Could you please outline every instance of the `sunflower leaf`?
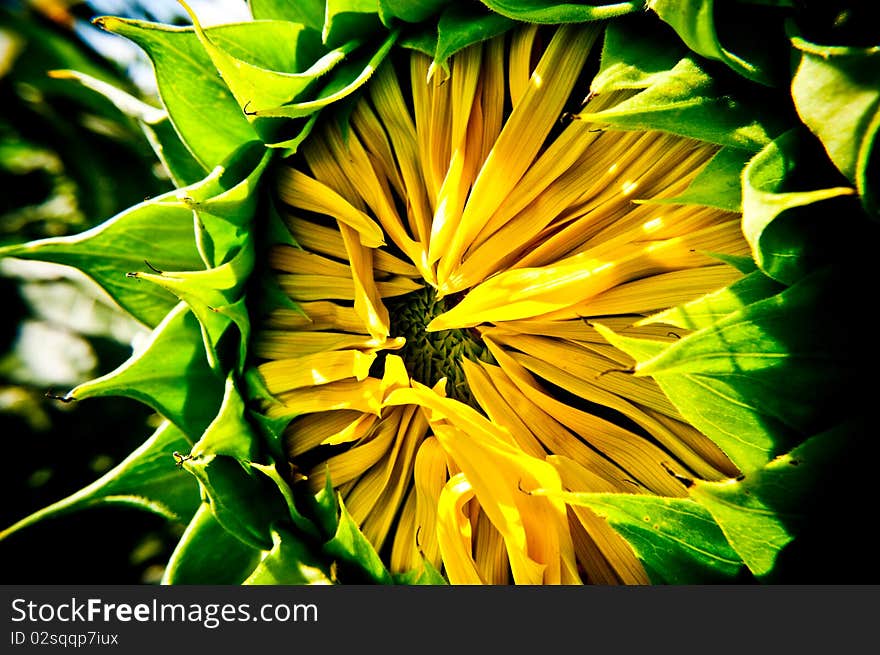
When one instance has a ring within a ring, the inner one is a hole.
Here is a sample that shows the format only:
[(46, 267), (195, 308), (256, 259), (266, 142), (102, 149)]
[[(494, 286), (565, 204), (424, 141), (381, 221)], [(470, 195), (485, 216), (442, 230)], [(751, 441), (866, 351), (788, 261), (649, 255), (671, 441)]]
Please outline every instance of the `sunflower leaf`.
[(194, 244), (191, 211), (176, 199), (175, 192), (169, 192), (128, 209), (95, 228), (74, 236), (45, 239), (20, 245), (0, 248), (0, 257), (6, 256), (40, 260), (75, 267), (96, 281), (122, 307), (139, 320), (151, 327), (157, 325), (176, 304), (174, 297), (163, 289), (127, 278), (126, 273), (141, 267), (146, 256), (158, 267), (179, 266), (197, 268), (201, 266), (201, 259)]
[(323, 29), (325, 1), (321, 0), (298, 0), (294, 3), (287, 0), (248, 0), (252, 15), (255, 20), (273, 20), (288, 21), (301, 24), (319, 32)]
[(385, 30), (381, 21), (379, 13), (379, 6), (377, 0), (326, 0), (322, 36), (323, 42), (329, 47), (334, 47), (355, 39), (362, 39)]
[[(192, 440), (198, 439), (215, 417), (223, 395), (223, 381), (209, 368), (200, 336), (200, 327), (194, 315), (181, 302), (153, 332), (150, 342), (141, 353), (137, 353), (113, 372), (78, 386), (68, 394), (70, 398), (81, 399), (113, 395), (120, 395), (136, 399), (152, 407), (175, 425)], [(188, 385), (179, 384), (184, 377)]]
[[(622, 337), (599, 325), (595, 327), (613, 344), (637, 359), (635, 375), (651, 375), (689, 422), (710, 437), (743, 472), (757, 470), (816, 431), (844, 420), (844, 408), (860, 394), (856, 384), (858, 355), (853, 351), (855, 339), (852, 328), (836, 319), (852, 302), (852, 293), (843, 292), (845, 273), (824, 270), (777, 294), (745, 306), (672, 343)], [(754, 279), (739, 289), (740, 293), (761, 295), (770, 289), (762, 284), (753, 287)], [(735, 293), (721, 297), (725, 310), (736, 303)], [(812, 398), (823, 398), (823, 403), (813, 403)], [(815, 308), (824, 307), (820, 315)]]
[[(94, 22), (102, 28), (130, 39), (148, 54), (155, 69), (159, 94), (173, 124), (182, 140), (205, 169), (211, 170), (242, 144), (258, 138), (225, 83), (217, 76), (212, 62), (192, 29), (171, 27), (141, 21), (102, 16)], [(218, 37), (227, 33), (234, 41), (237, 35), (238, 25), (209, 28), (210, 35)]]
[(321, 563), (305, 544), (287, 531), (282, 529), (272, 529), (273, 547), (263, 558), (243, 584), (248, 585), (293, 585), (316, 584), (332, 584), (332, 581)]
[(708, 511), (692, 499), (612, 493), (580, 493), (547, 491), (547, 495), (558, 497), (571, 505), (587, 507), (606, 520), (629, 544), (655, 584), (699, 584), (713, 582), (731, 582), (742, 570), (742, 561)]
[(675, 30), (692, 51), (710, 59), (721, 61), (737, 73), (753, 81), (769, 85), (782, 80), (783, 71), (778, 70), (776, 62), (785, 61), (788, 53), (783, 35), (782, 20), (783, 15), (775, 8), (746, 3), (736, 4), (706, 0), (649, 0), (648, 7)]
[[(743, 172), (743, 232), (750, 245), (756, 262), (767, 275), (785, 283), (791, 283), (823, 265), (834, 262), (841, 250), (848, 249), (862, 219), (854, 199), (855, 192), (850, 186), (839, 185), (817, 188), (819, 184), (842, 182), (812, 140), (805, 138), (805, 130), (792, 129), (769, 144), (751, 160)], [(830, 213), (839, 218), (834, 221), (828, 220)]]
[(433, 54), (435, 65), (441, 67), (448, 72), (447, 61), (454, 54), (471, 45), (504, 33), (515, 25), (513, 20), (495, 13), (488, 13), (477, 7), (452, 4), (443, 11), (437, 23), (437, 40), (436, 49)]
[(103, 504), (115, 504), (128, 505), (154, 512), (174, 521), (185, 521), (190, 519), (199, 505), (199, 496), (197, 486), (189, 476), (181, 474), (175, 465), (171, 453), (188, 451), (192, 442), (178, 429), (166, 421), (137, 449), (122, 462), (99, 479), (79, 491), (28, 516), (0, 533), (0, 540), (28, 526), (49, 518)]
[(451, 0), (378, 0), (380, 16), (386, 26), (392, 27), (395, 18), (405, 22), (414, 23), (420, 23), (435, 15), (444, 7), (449, 4)]
[(326, 554), (356, 567), (363, 572), (375, 583), (392, 584), (393, 580), (390, 574), (372, 545), (362, 532), (346, 509), (340, 497), (338, 501), (340, 512), (336, 531), (332, 538), (324, 544), (323, 549)]
[(880, 212), (880, 181), (868, 174), (880, 165), (880, 157), (875, 147), (880, 131), (880, 47), (864, 48), (830, 47), (813, 44), (797, 35), (791, 41), (800, 57), (792, 82), (791, 92), (798, 113), (805, 124), (821, 141), (828, 155), (837, 167), (858, 190), (866, 210), (876, 215)]
[(763, 468), (745, 475), (741, 479), (716, 482), (696, 481), (690, 491), (691, 497), (710, 512), (731, 544), (756, 577), (764, 577), (773, 571), (780, 552), (795, 539), (798, 532), (805, 526), (819, 496), (825, 487), (820, 481), (828, 476), (827, 469), (833, 469), (843, 453), (851, 447), (851, 426), (846, 425), (833, 429), (809, 439), (789, 453), (773, 460)]
[(569, 23), (603, 20), (643, 10), (644, 2), (637, 0), (610, 2), (579, 3), (573, 2), (558, 2), (554, 0), (530, 0), (514, 2), (510, 0), (480, 0), (491, 10), (512, 19), (533, 23), (544, 23), (548, 24)]
[(669, 198), (644, 200), (640, 202), (659, 204), (686, 204), (713, 207), (734, 212), (741, 212), (742, 194), (742, 171), (754, 154), (748, 150), (726, 147), (720, 150), (701, 171), (682, 194)]
[(162, 580), (162, 584), (225, 584), (234, 585), (241, 584), (251, 573), (260, 561), (261, 551), (244, 543), (225, 530), (215, 517), (208, 503), (202, 503), (178, 543), (169, 561)]

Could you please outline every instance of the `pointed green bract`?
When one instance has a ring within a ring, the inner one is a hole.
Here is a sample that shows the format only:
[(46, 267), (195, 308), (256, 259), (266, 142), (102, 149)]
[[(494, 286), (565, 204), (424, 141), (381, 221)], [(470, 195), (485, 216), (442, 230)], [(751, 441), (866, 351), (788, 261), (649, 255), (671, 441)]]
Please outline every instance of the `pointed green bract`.
[[(672, 343), (623, 337), (597, 323), (596, 328), (613, 344), (636, 359), (635, 375), (651, 375), (685, 418), (711, 438), (742, 472), (758, 469), (812, 434), (817, 426), (831, 425), (845, 418), (843, 406), (854, 395), (855, 366), (852, 327), (836, 319), (850, 303), (851, 292), (840, 292), (841, 276), (824, 270), (779, 293), (754, 302), (723, 316), (720, 310), (733, 308), (745, 299), (762, 296), (774, 288), (758, 278), (746, 278), (742, 285), (695, 304), (698, 330)], [(670, 313), (671, 318), (686, 321), (687, 308)], [(827, 312), (817, 316), (816, 306), (826, 307)], [(814, 397), (822, 397), (826, 402), (816, 405)]]
[[(707, 58), (721, 61), (742, 76), (760, 83), (770, 85), (776, 82), (778, 62), (782, 61), (787, 53), (782, 35), (782, 14), (769, 7), (763, 7), (758, 3), (738, 3), (733, 7), (728, 7), (729, 3), (712, 0), (649, 0), (648, 8), (673, 27), (690, 49)], [(736, 39), (734, 44), (727, 43), (731, 39)]]
[(283, 529), (272, 530), (273, 547), (263, 558), (248, 578), (243, 582), (247, 585), (294, 585), (329, 584), (333, 583), (320, 560), (299, 540)]
[(789, 126), (792, 118), (786, 111), (777, 109), (777, 103), (767, 103), (774, 92), (766, 91), (762, 95), (736, 78), (713, 75), (710, 67), (688, 53), (674, 37), (637, 17), (627, 17), (614, 23), (608, 28), (599, 71), (590, 85), (590, 93), (599, 94), (619, 90), (641, 91), (607, 110), (596, 113), (580, 113), (582, 118), (606, 123), (625, 129), (656, 129), (752, 152), (757, 151)]
[[(790, 130), (769, 144), (751, 160), (743, 172), (743, 232), (751, 247), (755, 261), (766, 274), (782, 282), (790, 284), (819, 267), (837, 261), (839, 248), (847, 248), (860, 221), (859, 213), (852, 211), (854, 188), (838, 184), (832, 169), (827, 188), (815, 188), (817, 173), (831, 168), (816, 152), (815, 144), (804, 143), (805, 130)], [(831, 213), (840, 216), (840, 221), (828, 220)]]
[(669, 198), (647, 200), (642, 202), (661, 204), (686, 204), (712, 207), (733, 212), (740, 212), (742, 201), (742, 170), (755, 154), (747, 150), (725, 147), (720, 150), (700, 172), (684, 192), (680, 195)]
[[(367, 82), (386, 56), (397, 39), (398, 33), (392, 32), (374, 53), (342, 64), (327, 76), (328, 81), (321, 91), (312, 99), (263, 110), (256, 110), (256, 116), (272, 118), (296, 118), (308, 116), (329, 105), (348, 97)], [(292, 145), (286, 142), (286, 148)]]
[(809, 439), (789, 453), (774, 460), (761, 469), (745, 475), (742, 479), (717, 482), (696, 481), (690, 492), (691, 497), (703, 506), (711, 513), (732, 546), (755, 575), (762, 578), (773, 571), (779, 553), (794, 540), (798, 532), (807, 521), (817, 496), (822, 492), (816, 482), (828, 476), (828, 470), (840, 461), (840, 456), (847, 452), (852, 427), (845, 425)]
[[(334, 50), (326, 51), (321, 45), (317, 33), (301, 25), (284, 21), (264, 21), (239, 24), (235, 33), (230, 33), (229, 25), (221, 40), (214, 38), (208, 31), (202, 29), (195, 14), (190, 12), (196, 35), (248, 120), (254, 121), (254, 113), (289, 103), (305, 92), (317, 78), (331, 71), (355, 46), (355, 42), (349, 42)], [(226, 38), (231, 47), (224, 48), (222, 44)]]
[(783, 286), (758, 271), (755, 271), (721, 290), (703, 296), (683, 305), (674, 307), (641, 320), (639, 324), (663, 323), (690, 330), (698, 330), (710, 327), (725, 317), (746, 307), (746, 306), (769, 297), (783, 290)]
[(850, 182), (854, 183), (862, 199), (865, 209), (876, 216), (880, 213), (880, 182), (876, 173), (879, 162), (876, 144), (880, 130), (880, 46), (862, 48), (816, 45), (795, 34), (791, 42), (800, 59), (792, 80), (792, 96), (799, 115), (808, 128), (821, 140), (829, 157)]
[(218, 584), (237, 585), (242, 583), (253, 571), (258, 564), (263, 552), (244, 543), (225, 530), (215, 517), (207, 503), (202, 503), (184, 533), (169, 561), (162, 580), (162, 584), (187, 585)]
[(379, 12), (384, 24), (388, 27), (393, 27), (395, 19), (411, 23), (420, 23), (435, 15), (446, 5), (450, 4), (450, 0), (378, 0)]
[(374, 583), (390, 584), (394, 581), (373, 546), (364, 535), (339, 498), (340, 512), (335, 533), (332, 538), (323, 547), (325, 553), (362, 569)]
[(105, 97), (127, 116), (137, 120), (147, 137), (156, 155), (163, 164), (177, 187), (185, 186), (201, 180), (207, 172), (193, 157), (174, 130), (166, 111), (148, 104), (116, 87), (79, 71), (62, 70), (50, 72), (52, 77), (77, 80), (85, 87)]
[(203, 500), (208, 503), (214, 516), (223, 528), (246, 545), (259, 550), (268, 550), (272, 548), (271, 526), (278, 521), (284, 521), (287, 513), (283, 499), (273, 488), (273, 484), (261, 473), (232, 457), (210, 453), (203, 453), (196, 457), (183, 461), (182, 466), (196, 478), (200, 484)]
[(48, 239), (0, 249), (0, 257), (6, 256), (52, 262), (77, 268), (97, 282), (120, 306), (136, 318), (151, 327), (157, 325), (177, 303), (173, 295), (162, 289), (127, 278), (126, 273), (143, 267), (145, 258), (158, 267), (200, 267), (201, 261), (193, 240), (191, 211), (177, 200), (174, 192), (169, 192), (125, 211), (101, 225), (75, 236)]
[[(198, 321), (185, 305), (181, 302), (154, 331), (147, 346), (114, 371), (104, 376), (77, 386), (67, 396), (79, 400), (104, 396), (119, 395), (136, 399), (152, 407), (175, 425), (192, 440), (197, 440), (215, 417), (223, 395), (223, 380), (208, 366)], [(187, 385), (180, 384), (185, 377)]]
[(513, 20), (497, 14), (483, 12), (474, 7), (452, 4), (441, 14), (437, 26), (437, 38), (435, 50), (432, 54), (436, 65), (446, 68), (448, 59), (456, 53), (471, 45), (502, 34), (512, 28), (516, 24)]
[(364, 39), (376, 33), (381, 33), (384, 29), (379, 14), (378, 0), (326, 0), (322, 38), (327, 47), (336, 47), (355, 39)]
[[(132, 40), (148, 54), (154, 66), (160, 96), (172, 122), (184, 143), (205, 169), (210, 170), (223, 161), (242, 144), (258, 138), (231, 92), (217, 75), (210, 57), (191, 28), (176, 28), (138, 21), (106, 17), (95, 21), (103, 28)], [(219, 31), (237, 29), (235, 25), (215, 28)]]
[(191, 446), (191, 440), (172, 424), (166, 421), (137, 449), (122, 462), (96, 481), (68, 497), (44, 508), (25, 518), (0, 533), (0, 540), (37, 522), (57, 516), (104, 504), (117, 504), (133, 506), (159, 514), (173, 521), (186, 521), (194, 514), (199, 504), (198, 487), (191, 478), (178, 469), (172, 456), (173, 452), (187, 452)]
[(550, 492), (538, 491), (532, 493), (541, 493), (561, 500), (571, 505), (587, 507), (608, 521), (627, 541), (646, 569), (653, 583), (681, 585), (714, 582), (731, 582), (740, 572), (743, 567), (742, 561), (708, 511), (691, 499), (626, 494)]
[(323, 29), (324, 13), (325, 4), (324, 0), (298, 0), (294, 2), (287, 0), (248, 0), (252, 16), (257, 20), (281, 20), (299, 23), (319, 32)]
[(556, 2), (552, 0), (480, 0), (491, 10), (507, 17), (522, 21), (547, 24), (594, 21), (608, 19), (643, 10), (645, 4), (639, 0), (634, 0), (619, 2), (593, 2), (589, 3), (569, 2)]
[(190, 453), (196, 459), (206, 455), (223, 455), (235, 458), (244, 464), (250, 463), (258, 456), (258, 446), (246, 417), (244, 403), (236, 385), (234, 377), (230, 374), (226, 380), (223, 399), (217, 416), (207, 428), (201, 438), (193, 447)]

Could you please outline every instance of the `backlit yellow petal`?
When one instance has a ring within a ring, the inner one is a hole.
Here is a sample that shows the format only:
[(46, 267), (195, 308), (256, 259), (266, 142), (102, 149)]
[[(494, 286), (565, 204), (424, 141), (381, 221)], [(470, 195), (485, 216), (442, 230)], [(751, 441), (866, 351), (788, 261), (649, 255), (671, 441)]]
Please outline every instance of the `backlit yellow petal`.
[(368, 376), (370, 367), (375, 359), (375, 353), (364, 353), (357, 350), (342, 350), (334, 352), (320, 353), (293, 358), (269, 361), (259, 365), (257, 369), (265, 382), (267, 389), (274, 394), (298, 388), (320, 385), (330, 382), (351, 377), (362, 380)]
[(280, 171), (278, 188), (280, 197), (284, 202), (298, 208), (331, 216), (351, 226), (358, 232), (361, 242), (368, 247), (377, 247), (384, 244), (384, 236), (382, 230), (368, 215), (357, 209), (332, 189), (324, 184), (293, 168), (285, 167)]

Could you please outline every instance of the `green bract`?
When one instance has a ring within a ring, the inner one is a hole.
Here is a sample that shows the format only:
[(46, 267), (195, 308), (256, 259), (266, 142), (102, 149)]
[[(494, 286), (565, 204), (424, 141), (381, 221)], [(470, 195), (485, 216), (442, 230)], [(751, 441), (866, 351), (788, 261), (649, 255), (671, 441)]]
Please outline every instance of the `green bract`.
[[(268, 394), (252, 368), (247, 350), (252, 323), (287, 299), (262, 275), (261, 258), (267, 246), (290, 239), (278, 226), (269, 186), (273, 161), (296, 151), (320, 118), (345, 123), (350, 103), (395, 48), (414, 49), (434, 57), (433, 73), (442, 75), (451, 54), (524, 23), (605, 22), (604, 45), (590, 92), (630, 91), (627, 100), (589, 117), (618, 130), (656, 129), (724, 146), (678, 201), (740, 211), (753, 258), (733, 262), (748, 275), (726, 289), (645, 320), (683, 328), (686, 336), (670, 342), (624, 337), (597, 323), (605, 338), (638, 361), (632, 375), (653, 377), (683, 416), (718, 445), (743, 474), (735, 480), (689, 483), (688, 499), (622, 494), (564, 494), (565, 502), (593, 509), (625, 537), (654, 582), (671, 584), (744, 580), (849, 580), (859, 572), (875, 580), (872, 561), (843, 562), (846, 540), (856, 539), (861, 487), (841, 474), (868, 456), (866, 411), (869, 399), (860, 375), (873, 373), (876, 355), (860, 306), (872, 284), (880, 179), (876, 141), (880, 123), (879, 46), (815, 43), (797, 27), (805, 18), (786, 2), (663, 1), (606, 3), (508, 2), (459, 3), (340, 0), (297, 2), (251, 0), (252, 22), (212, 27), (174, 27), (117, 18), (100, 18), (98, 24), (139, 44), (154, 63), (162, 107), (151, 108), (81, 72), (69, 74), (140, 121), (177, 188), (134, 206), (84, 234), (4, 247), (0, 255), (67, 264), (88, 273), (125, 311), (154, 330), (148, 346), (116, 371), (70, 390), (70, 400), (120, 394), (145, 402), (165, 419), (152, 437), (123, 463), (92, 485), (4, 530), (0, 539), (40, 519), (101, 503), (131, 504), (189, 524), (164, 574), (167, 583), (292, 584), (348, 582), (443, 584), (443, 576), (429, 564), (402, 576), (392, 576), (329, 485), (315, 496), (294, 494), (285, 480), (289, 472), (279, 435), (291, 417), (268, 419), (253, 408)], [(800, 566), (778, 565), (794, 543), (806, 554)], [(794, 68), (779, 65), (779, 56), (793, 58)], [(752, 34), (756, 20), (766, 36)]]

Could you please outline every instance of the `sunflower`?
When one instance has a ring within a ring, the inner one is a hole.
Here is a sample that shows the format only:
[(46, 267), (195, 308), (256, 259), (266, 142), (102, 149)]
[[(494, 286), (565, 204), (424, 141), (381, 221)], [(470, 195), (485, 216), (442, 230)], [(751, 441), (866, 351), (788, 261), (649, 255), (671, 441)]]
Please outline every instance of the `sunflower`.
[[(141, 125), (177, 188), (128, 209), (85, 234), (2, 247), (0, 254), (77, 266), (153, 332), (142, 349), (116, 370), (70, 390), (64, 401), (123, 394), (155, 409), (158, 427), (140, 448), (96, 482), (0, 531), (0, 541), (47, 517), (103, 503), (135, 504), (187, 526), (165, 570), (164, 583), (292, 584), (345, 582), (486, 584), (669, 583), (805, 579), (871, 558), (850, 556), (863, 518), (851, 486), (833, 477), (870, 451), (865, 407), (863, 323), (839, 319), (864, 301), (853, 280), (867, 279), (876, 232), (876, 48), (829, 33), (798, 9), (740, 2), (746, 23), (664, 2), (609, 4), (499, 3), (293, 3), (252, 0), (253, 22), (177, 27), (105, 16), (98, 24), (141, 45), (154, 64), (162, 107), (152, 107), (83, 73), (62, 73), (109, 99)], [(825, 522), (846, 514), (849, 538)], [(767, 37), (742, 39), (743, 24)]]
[(716, 255), (748, 255), (738, 213), (665, 201), (681, 193), (717, 152), (716, 146), (656, 131), (618, 131), (585, 118), (624, 100), (626, 92), (589, 95), (588, 57), (600, 34), (599, 26), (529, 27), (469, 47), (452, 57), (446, 74), (419, 52), (384, 63), (354, 106), (347, 126), (327, 120), (277, 172), (277, 193), (292, 243), (273, 245), (267, 258), (280, 286), (298, 308), (274, 310), (256, 336), (253, 346), (266, 387), (277, 398), (264, 409), (271, 418), (293, 417), (284, 434), (291, 467), (300, 483), (318, 492), (328, 477), (364, 534), (398, 574), (415, 568), (424, 558), (456, 584), (646, 583), (646, 573), (624, 541), (589, 509), (530, 493), (531, 489), (687, 496), (682, 480), (735, 478), (738, 470), (714, 443), (689, 424), (652, 379), (629, 376), (635, 360), (609, 344), (595, 326), (596, 321), (630, 337), (681, 338), (667, 325), (638, 326), (639, 318), (729, 285), (742, 275)]

